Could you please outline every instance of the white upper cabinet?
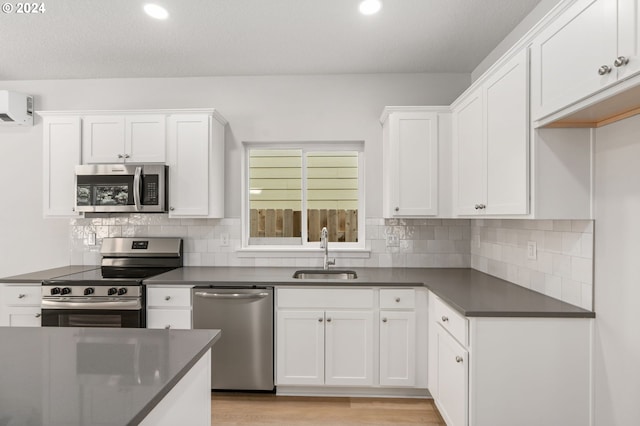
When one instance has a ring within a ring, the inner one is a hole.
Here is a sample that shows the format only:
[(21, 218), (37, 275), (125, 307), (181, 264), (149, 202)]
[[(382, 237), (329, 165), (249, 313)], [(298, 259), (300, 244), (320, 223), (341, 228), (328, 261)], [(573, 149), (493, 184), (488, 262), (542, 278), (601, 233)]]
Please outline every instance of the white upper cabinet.
[(528, 175), (529, 124), (528, 105), (528, 53), (523, 50), (492, 72), (481, 85), (464, 96), (462, 100), (453, 107), (454, 215), (523, 215), (528, 213), (529, 188)]
[(418, 217), (438, 215), (439, 171), (438, 147), (439, 143), (439, 113), (432, 107), (386, 107), (381, 119), (383, 126), (383, 193), (384, 217), (390, 218), (399, 217)]
[(84, 164), (129, 162), (130, 163), (164, 163), (166, 158), (165, 131), (165, 115), (138, 115), (89, 115), (84, 117), (82, 143)]
[(535, 38), (531, 47), (532, 55), (532, 119), (537, 120), (564, 108), (640, 71), (640, 36), (638, 29), (640, 14), (637, 0), (579, 0), (547, 27)]
[(78, 217), (78, 213), (74, 211), (75, 199), (75, 190), (74, 186), (75, 178), (74, 169), (81, 161), (81, 119), (77, 116), (59, 116), (53, 117), (43, 116), (43, 211), (44, 217)]
[(167, 154), (167, 164), (169, 168), (169, 218), (175, 218), (183, 217), (190, 218), (224, 218), (224, 129), (226, 122), (219, 114), (201, 113), (199, 114), (172, 114), (168, 119)]

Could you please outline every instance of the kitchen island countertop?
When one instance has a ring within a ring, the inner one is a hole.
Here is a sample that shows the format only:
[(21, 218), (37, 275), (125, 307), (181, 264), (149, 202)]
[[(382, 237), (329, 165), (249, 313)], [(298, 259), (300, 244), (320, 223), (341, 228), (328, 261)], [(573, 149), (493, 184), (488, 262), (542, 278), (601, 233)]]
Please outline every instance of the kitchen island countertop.
[(101, 267), (98, 265), (71, 265), (55, 268), (47, 269), (29, 273), (6, 277), (0, 278), (0, 283), (10, 283), (27, 284), (31, 283), (36, 284), (46, 280), (96, 269)]
[(18, 328), (0, 327), (0, 363), (0, 425), (48, 424), (69, 426), (90, 424), (115, 425), (139, 424), (187, 373), (211, 348), (220, 336), (220, 330), (168, 330), (43, 327), (39, 328)]

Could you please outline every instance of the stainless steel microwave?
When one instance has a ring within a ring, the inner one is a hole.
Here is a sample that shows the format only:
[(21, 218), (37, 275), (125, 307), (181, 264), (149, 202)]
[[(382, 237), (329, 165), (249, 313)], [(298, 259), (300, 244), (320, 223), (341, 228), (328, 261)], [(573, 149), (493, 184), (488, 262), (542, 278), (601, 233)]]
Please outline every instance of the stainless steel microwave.
[(75, 167), (76, 186), (75, 203), (76, 212), (104, 212), (108, 213), (117, 212), (167, 212), (167, 189), (168, 167), (164, 165), (145, 165), (106, 164), (102, 165), (80, 165)]

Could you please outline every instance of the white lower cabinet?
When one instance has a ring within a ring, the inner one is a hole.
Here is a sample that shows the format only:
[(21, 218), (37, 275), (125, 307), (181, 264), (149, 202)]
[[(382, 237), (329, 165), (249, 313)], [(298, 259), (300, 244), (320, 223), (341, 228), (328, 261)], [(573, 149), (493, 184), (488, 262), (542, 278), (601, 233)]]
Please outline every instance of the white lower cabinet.
[(373, 311), (306, 311), (282, 310), (277, 313), (277, 340), (276, 345), (277, 383), (281, 385), (326, 385), (349, 386), (365, 386), (373, 384)]
[[(593, 319), (585, 318), (491, 317), (464, 317), (431, 293), (429, 299), (429, 390), (448, 426), (485, 426), (508, 425), (530, 426), (545, 425), (589, 425), (593, 405), (591, 390), (592, 379), (591, 354)], [(532, 410), (531, 407), (545, 407), (539, 410)]]
[(0, 326), (29, 327), (37, 327), (41, 326), (41, 285), (39, 283), (31, 285), (17, 284), (0, 284)]
[[(343, 289), (310, 287), (312, 288), (278, 288), (276, 294), (276, 384), (288, 392), (315, 392), (303, 387), (324, 387), (329, 388), (350, 387), (374, 394), (415, 396), (410, 391), (401, 389), (422, 389), (422, 395), (426, 395), (427, 377), (427, 329), (427, 292), (414, 289), (395, 289), (351, 288)], [(423, 327), (417, 325), (418, 320), (422, 321)]]
[(147, 286), (146, 291), (147, 302), (146, 317), (146, 328), (155, 329), (192, 329), (192, 317), (191, 288), (186, 286), (174, 287), (159, 286), (157, 287)]

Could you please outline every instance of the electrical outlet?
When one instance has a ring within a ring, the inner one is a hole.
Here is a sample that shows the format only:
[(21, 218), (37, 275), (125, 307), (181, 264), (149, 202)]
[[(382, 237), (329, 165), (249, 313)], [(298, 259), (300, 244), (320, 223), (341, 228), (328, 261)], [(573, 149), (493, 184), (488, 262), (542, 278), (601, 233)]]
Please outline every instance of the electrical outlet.
[(87, 244), (92, 246), (95, 245), (96, 245), (96, 233), (94, 232), (90, 232), (87, 236)]
[(528, 241), (527, 244), (527, 258), (531, 260), (536, 260), (537, 258), (537, 246), (536, 242), (532, 241)]
[(389, 247), (399, 247), (400, 245), (399, 237), (397, 235), (393, 234), (387, 234), (386, 239), (386, 246)]
[(229, 233), (222, 233), (220, 236), (220, 245), (225, 247), (228, 246), (229, 246)]

